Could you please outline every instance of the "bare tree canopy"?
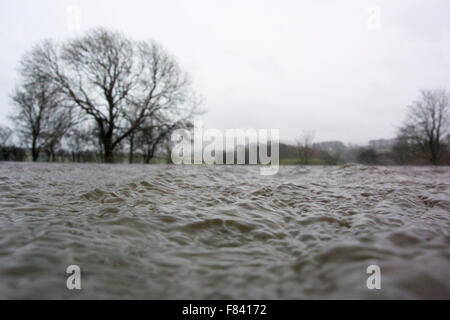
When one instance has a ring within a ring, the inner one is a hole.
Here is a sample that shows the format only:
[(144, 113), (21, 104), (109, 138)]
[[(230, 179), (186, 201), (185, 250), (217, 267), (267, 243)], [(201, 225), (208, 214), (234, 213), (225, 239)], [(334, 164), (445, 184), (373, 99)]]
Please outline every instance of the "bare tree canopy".
[(34, 50), (27, 69), (31, 72), (45, 73), (54, 82), (65, 97), (84, 112), (89, 118), (94, 120), (98, 129), (98, 138), (101, 145), (105, 162), (113, 162), (113, 152), (121, 143), (141, 126), (145, 120), (159, 114), (169, 114), (181, 116), (184, 112), (190, 112), (193, 94), (186, 74), (182, 72), (176, 61), (158, 44), (154, 42), (135, 41), (127, 38), (123, 34), (101, 28), (90, 31), (83, 36), (58, 45), (50, 42), (45, 42)]
[(445, 90), (438, 89), (434, 90), (422, 90), (420, 100), (414, 102), (409, 108), (408, 117), (404, 125), (400, 128), (397, 140), (404, 145), (408, 145), (412, 153), (420, 156), (430, 161), (433, 165), (437, 165), (445, 149), (446, 145), (445, 137), (449, 132), (449, 122), (450, 94)]
[(11, 117), (15, 124), (19, 136), (24, 144), (31, 149), (32, 157), (33, 161), (38, 161), (41, 150), (46, 149), (54, 153), (54, 148), (60, 141), (72, 124), (72, 114), (71, 109), (66, 107), (63, 97), (60, 93), (59, 89), (46, 74), (29, 68), (29, 64), (35, 57), (31, 54), (22, 60), (20, 70), (22, 85), (17, 88), (11, 97), (13, 104), (16, 108), (14, 113)]
[(0, 147), (4, 147), (7, 146), (13, 134), (13, 130), (7, 127), (0, 126)]
[(170, 136), (175, 130), (183, 128), (185, 129), (189, 129), (193, 128), (193, 124), (187, 119), (180, 119), (176, 121), (169, 121), (166, 119), (158, 116), (145, 122), (137, 132), (136, 141), (137, 147), (141, 149), (144, 156), (144, 163), (149, 163), (155, 155), (158, 148), (165, 144), (168, 148), (170, 144)]
[(315, 135), (315, 133), (313, 132), (304, 132), (296, 141), (297, 146), (299, 154), (301, 164), (305, 165), (309, 164), (312, 156), (313, 150), (313, 143)]

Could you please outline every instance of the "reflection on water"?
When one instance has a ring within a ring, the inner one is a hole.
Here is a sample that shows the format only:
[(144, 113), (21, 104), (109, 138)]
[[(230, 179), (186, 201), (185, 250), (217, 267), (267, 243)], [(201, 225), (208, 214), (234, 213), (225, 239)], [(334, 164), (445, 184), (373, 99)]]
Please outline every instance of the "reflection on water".
[[(241, 298), (245, 299), (358, 298), (450, 298), (450, 168), (392, 168), (351, 165), (340, 167), (283, 167), (277, 176), (261, 177), (257, 167), (218, 167), (126, 166), (0, 163), (0, 298), (75, 298), (214, 299)], [(82, 290), (77, 293), (66, 289), (66, 267), (75, 264), (82, 268)], [(373, 264), (380, 265), (382, 272), (382, 290), (368, 291), (366, 268)]]

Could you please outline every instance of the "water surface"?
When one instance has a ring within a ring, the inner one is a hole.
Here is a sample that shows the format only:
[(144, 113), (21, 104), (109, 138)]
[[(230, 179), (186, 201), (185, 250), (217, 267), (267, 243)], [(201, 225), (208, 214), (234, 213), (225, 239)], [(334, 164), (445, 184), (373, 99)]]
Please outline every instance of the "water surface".
[[(450, 167), (435, 168), (371, 167), (355, 165), (336, 167), (282, 167), (278, 176), (260, 177), (258, 167), (146, 166), (0, 163), (0, 298), (53, 299), (106, 299), (260, 299), (345, 298), (450, 298)], [(82, 270), (82, 291), (73, 292), (66, 289), (66, 267), (78, 264)], [(372, 292), (366, 288), (367, 266), (378, 264), (382, 272), (382, 290)]]

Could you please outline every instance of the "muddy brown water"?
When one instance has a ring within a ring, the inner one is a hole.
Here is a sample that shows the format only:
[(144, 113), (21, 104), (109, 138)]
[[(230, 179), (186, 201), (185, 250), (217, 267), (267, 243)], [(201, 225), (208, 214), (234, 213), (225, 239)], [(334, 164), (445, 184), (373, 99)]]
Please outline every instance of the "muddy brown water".
[[(450, 298), (450, 168), (388, 167), (369, 167), (357, 165), (334, 167), (282, 167), (278, 175), (266, 177), (260, 175), (257, 167), (83, 165), (63, 164), (0, 163), (0, 298), (53, 299), (288, 299)], [(80, 291), (69, 291), (66, 287), (68, 265), (79, 265), (82, 271)], [(381, 290), (368, 290), (366, 269), (370, 264), (381, 267)]]

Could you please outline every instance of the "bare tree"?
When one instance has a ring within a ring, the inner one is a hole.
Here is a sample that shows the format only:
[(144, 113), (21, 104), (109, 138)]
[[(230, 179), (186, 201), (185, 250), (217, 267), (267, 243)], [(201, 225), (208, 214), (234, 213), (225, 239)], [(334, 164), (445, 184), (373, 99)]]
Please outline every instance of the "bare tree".
[(372, 148), (360, 148), (357, 152), (357, 157), (358, 163), (359, 163), (367, 165), (375, 165), (379, 164), (378, 155), (374, 149)]
[(68, 133), (65, 140), (70, 153), (72, 158), (72, 162), (81, 162), (81, 154), (84, 150), (88, 144), (89, 136), (82, 128), (73, 127)]
[(77, 162), (98, 161), (101, 157), (97, 151), (99, 149), (98, 144), (98, 140), (91, 138), (97, 136), (96, 130), (96, 126), (89, 123), (85, 123), (83, 122), (71, 128), (71, 129), (65, 137), (64, 142), (65, 145), (68, 149), (71, 155), (72, 162)]
[(161, 111), (182, 107), (190, 98), (190, 87), (186, 74), (182, 72), (175, 60), (161, 46), (154, 42), (133, 41), (127, 38), (122, 34), (99, 28), (89, 32), (84, 36), (67, 42), (60, 46), (47, 42), (36, 48), (33, 54), (35, 58), (30, 60), (29, 70), (45, 72), (55, 81), (65, 96), (94, 120), (98, 128), (98, 136), (105, 162), (113, 162), (114, 151), (121, 143), (141, 126), (146, 118), (150, 118)]
[(449, 132), (449, 120), (450, 98), (449, 93), (445, 90), (438, 89), (434, 90), (422, 90), (420, 100), (414, 102), (409, 108), (408, 117), (404, 125), (400, 128), (397, 140), (402, 141), (403, 145), (409, 145), (412, 153), (428, 160), (434, 165), (437, 165), (446, 147), (445, 141), (445, 137)]
[(8, 144), (13, 134), (13, 130), (7, 127), (0, 126), (0, 147), (6, 147)]
[(413, 159), (414, 155), (412, 151), (413, 148), (408, 138), (402, 135), (399, 135), (395, 140), (395, 142), (392, 148), (392, 155), (397, 164), (404, 165), (406, 164)]
[(73, 109), (71, 108), (60, 107), (52, 112), (51, 116), (48, 121), (48, 129), (42, 133), (45, 143), (43, 149), (47, 155), (48, 161), (56, 161), (56, 153), (57, 149), (61, 147), (61, 142), (64, 136), (68, 134), (71, 128), (75, 125), (76, 119), (72, 113)]
[(170, 139), (171, 134), (176, 130), (181, 128), (186, 129), (194, 128), (189, 117), (181, 119), (175, 119), (175, 121), (171, 121), (162, 115), (158, 115), (146, 121), (137, 132), (136, 139), (136, 145), (142, 152), (144, 156), (144, 163), (149, 164), (156, 154), (157, 150), (168, 146), (167, 144)]
[(301, 163), (305, 165), (309, 164), (312, 156), (313, 150), (314, 132), (304, 132), (296, 141), (297, 146)]
[[(128, 136), (129, 163), (134, 163), (134, 153), (138, 150), (142, 152), (144, 160), (144, 163), (149, 164), (154, 157), (157, 150), (163, 147), (170, 139), (170, 135), (176, 130), (181, 128), (186, 129), (191, 129), (193, 126), (191, 119), (200, 113), (195, 106), (198, 104), (197, 99), (193, 98), (189, 101), (193, 104), (186, 108), (180, 108), (174, 107), (167, 110), (160, 110), (154, 113), (152, 117), (147, 117), (139, 127)], [(132, 112), (125, 116), (131, 124), (135, 116)]]
[(56, 145), (61, 139), (71, 122), (71, 112), (65, 109), (63, 100), (59, 90), (46, 75), (38, 72), (32, 73), (28, 70), (27, 57), (21, 64), (22, 85), (16, 89), (11, 98), (15, 109), (11, 118), (14, 122), (18, 133), (24, 144), (31, 149), (32, 157), (33, 161), (38, 161), (40, 153), (42, 149), (51, 145)]

